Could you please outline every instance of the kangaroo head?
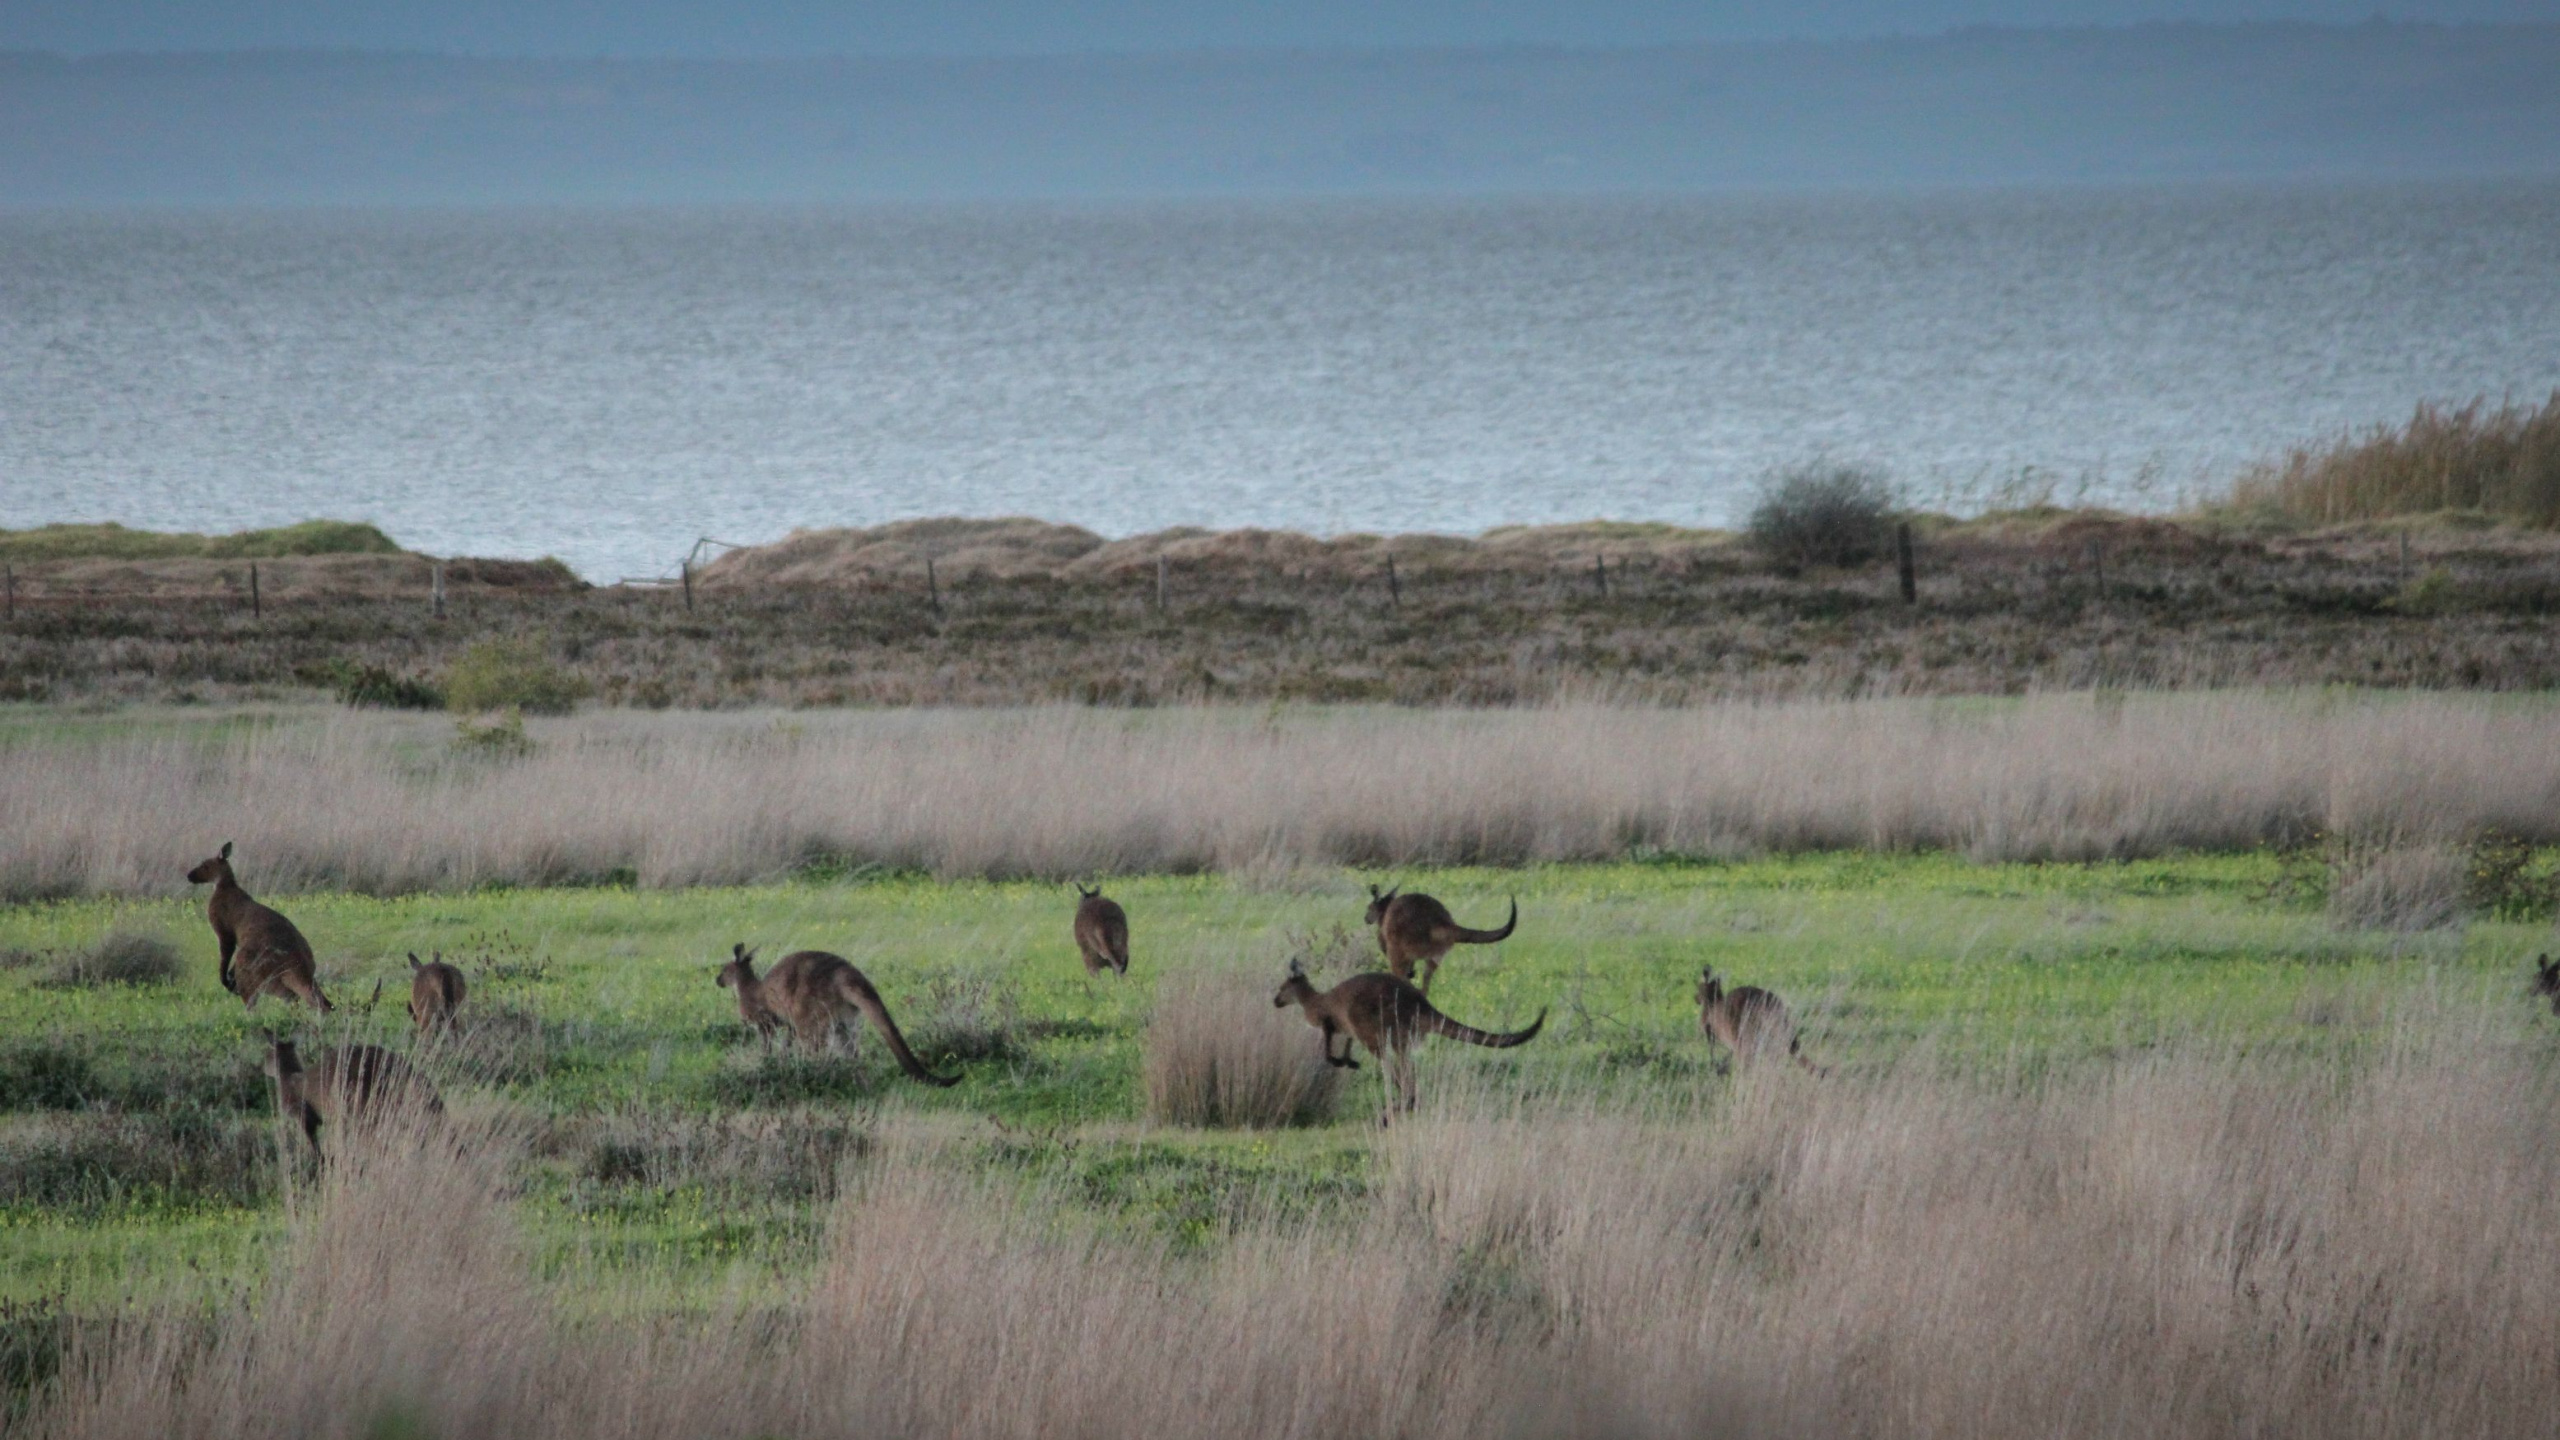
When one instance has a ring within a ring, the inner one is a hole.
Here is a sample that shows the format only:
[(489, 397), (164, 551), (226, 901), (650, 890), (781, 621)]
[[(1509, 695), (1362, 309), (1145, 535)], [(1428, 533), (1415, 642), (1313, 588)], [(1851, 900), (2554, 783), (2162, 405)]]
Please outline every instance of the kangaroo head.
[(203, 861), (189, 871), (187, 877), (190, 882), (198, 884), (215, 882), (232, 877), (232, 872), (228, 862), (233, 849), (232, 842), (225, 841), (216, 856)]
[(1273, 1003), (1275, 1008), (1285, 1008), (1294, 1004), (1302, 1004), (1315, 995), (1316, 991), (1307, 977), (1301, 960), (1293, 957), (1289, 963), (1288, 975), (1275, 995)]
[(1092, 899), (1097, 898), (1102, 894), (1099, 886), (1088, 888), (1080, 882), (1072, 882), (1081, 899)]
[(2556, 961), (2547, 953), (2536, 957), (2536, 973), (2532, 987), (2532, 993), (2539, 996), (2550, 996), (2560, 999), (2560, 961)]
[(1366, 912), (1366, 923), (1374, 925), (1380, 921), (1400, 890), (1400, 886), (1392, 886), (1382, 891), (1373, 883), (1369, 888), (1371, 900)]
[(717, 983), (723, 988), (732, 988), (755, 983), (757, 979), (753, 969), (754, 951), (740, 942), (733, 946), (733, 958), (723, 966), (718, 975)]
[(1712, 1006), (1720, 1002), (1723, 997), (1723, 987), (1713, 974), (1712, 967), (1702, 967), (1701, 977), (1697, 989), (1697, 1000), (1702, 1007)]

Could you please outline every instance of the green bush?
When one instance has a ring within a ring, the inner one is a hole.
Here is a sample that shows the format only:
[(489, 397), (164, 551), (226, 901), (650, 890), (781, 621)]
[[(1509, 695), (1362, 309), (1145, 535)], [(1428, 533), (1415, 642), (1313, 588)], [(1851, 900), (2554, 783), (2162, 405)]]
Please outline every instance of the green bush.
[(1775, 563), (1792, 569), (1819, 566), (1845, 567), (1865, 563), (1882, 555), (1891, 544), (1899, 504), (1892, 486), (1876, 472), (1846, 465), (1819, 464), (1794, 467), (1774, 473), (1764, 482), (1745, 528), (1749, 542)]
[(567, 714), (588, 691), (585, 682), (551, 660), (537, 641), (522, 637), (498, 637), (474, 643), (453, 661), (443, 677), (442, 689), (450, 709), (467, 714), (511, 710), (540, 715)]
[(96, 558), (139, 560), (182, 558), (255, 559), (334, 554), (400, 554), (400, 546), (376, 526), (359, 522), (316, 520), (274, 529), (245, 531), (222, 536), (129, 529), (115, 524), (59, 524), (18, 531), (0, 531), (0, 558), (16, 561), (62, 560)]
[(379, 665), (361, 665), (340, 658), (298, 666), (295, 677), (303, 683), (332, 690), (340, 702), (351, 707), (421, 710), (446, 709), (444, 692), (430, 681), (397, 673)]
[(103, 985), (153, 985), (170, 983), (178, 978), (182, 964), (177, 949), (162, 937), (124, 932), (111, 932), (92, 944), (65, 953), (55, 958), (37, 984), (49, 988), (88, 988)]

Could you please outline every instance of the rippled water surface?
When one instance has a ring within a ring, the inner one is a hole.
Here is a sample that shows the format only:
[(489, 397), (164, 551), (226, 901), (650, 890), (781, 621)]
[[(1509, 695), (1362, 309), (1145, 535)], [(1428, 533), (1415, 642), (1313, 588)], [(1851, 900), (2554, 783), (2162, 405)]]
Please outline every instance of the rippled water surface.
[(2160, 505), (2290, 441), (2402, 416), (2421, 397), (2542, 396), (2560, 385), (2560, 186), (2144, 191), (1651, 201), (892, 210), (0, 216), (0, 527), (79, 518), (211, 531), (331, 515), (378, 520), (406, 544), (441, 553), (558, 554), (593, 578), (665, 573), (696, 535), (754, 542), (799, 527), (935, 514), (1033, 514), (1119, 534), (1177, 524), (1458, 530), (1595, 516), (1723, 523), (1769, 467), (1821, 455), (1873, 462), (1939, 502), (2039, 489)]

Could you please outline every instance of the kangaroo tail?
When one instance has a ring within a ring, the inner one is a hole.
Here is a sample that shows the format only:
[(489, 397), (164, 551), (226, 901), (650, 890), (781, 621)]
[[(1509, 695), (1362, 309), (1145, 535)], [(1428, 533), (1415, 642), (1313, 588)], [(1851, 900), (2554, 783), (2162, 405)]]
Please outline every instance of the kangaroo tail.
[(847, 976), (840, 987), (845, 996), (867, 1015), (881, 1034), (900, 1066), (913, 1078), (923, 1083), (940, 1087), (950, 1087), (959, 1083), (959, 1076), (945, 1077), (928, 1070), (914, 1054), (877, 994), (866, 985)]
[(1546, 1015), (1544, 1008), (1527, 1028), (1514, 1032), (1489, 1032), (1463, 1024), (1430, 1007), (1426, 1003), (1421, 1019), (1421, 1028), (1440, 1036), (1490, 1048), (1508, 1048), (1527, 1043), (1541, 1031)]
[(1515, 897), (1511, 902), (1508, 919), (1500, 928), (1491, 930), (1475, 929), (1462, 926), (1453, 927), (1458, 943), (1486, 944), (1499, 942), (1509, 938), (1516, 928), (1517, 920), (1517, 906)]

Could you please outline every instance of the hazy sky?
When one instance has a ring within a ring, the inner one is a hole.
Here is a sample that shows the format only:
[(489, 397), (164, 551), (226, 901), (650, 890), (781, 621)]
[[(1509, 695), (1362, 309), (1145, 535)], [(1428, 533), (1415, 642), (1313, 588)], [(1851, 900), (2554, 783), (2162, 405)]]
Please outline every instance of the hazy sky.
[(1542, 44), (1603, 45), (1930, 32), (1971, 24), (2119, 24), (2151, 20), (2366, 19), (2373, 16), (2442, 21), (2560, 21), (2560, 0), (2078, 0), (1732, 0), (1721, 5), (1652, 0), (977, 0), (732, 0), (709, 4), (677, 0), (0, 0), (0, 49), (99, 51), (267, 48), (421, 49), (478, 54), (751, 56), (851, 53), (1041, 53), (1218, 47)]

